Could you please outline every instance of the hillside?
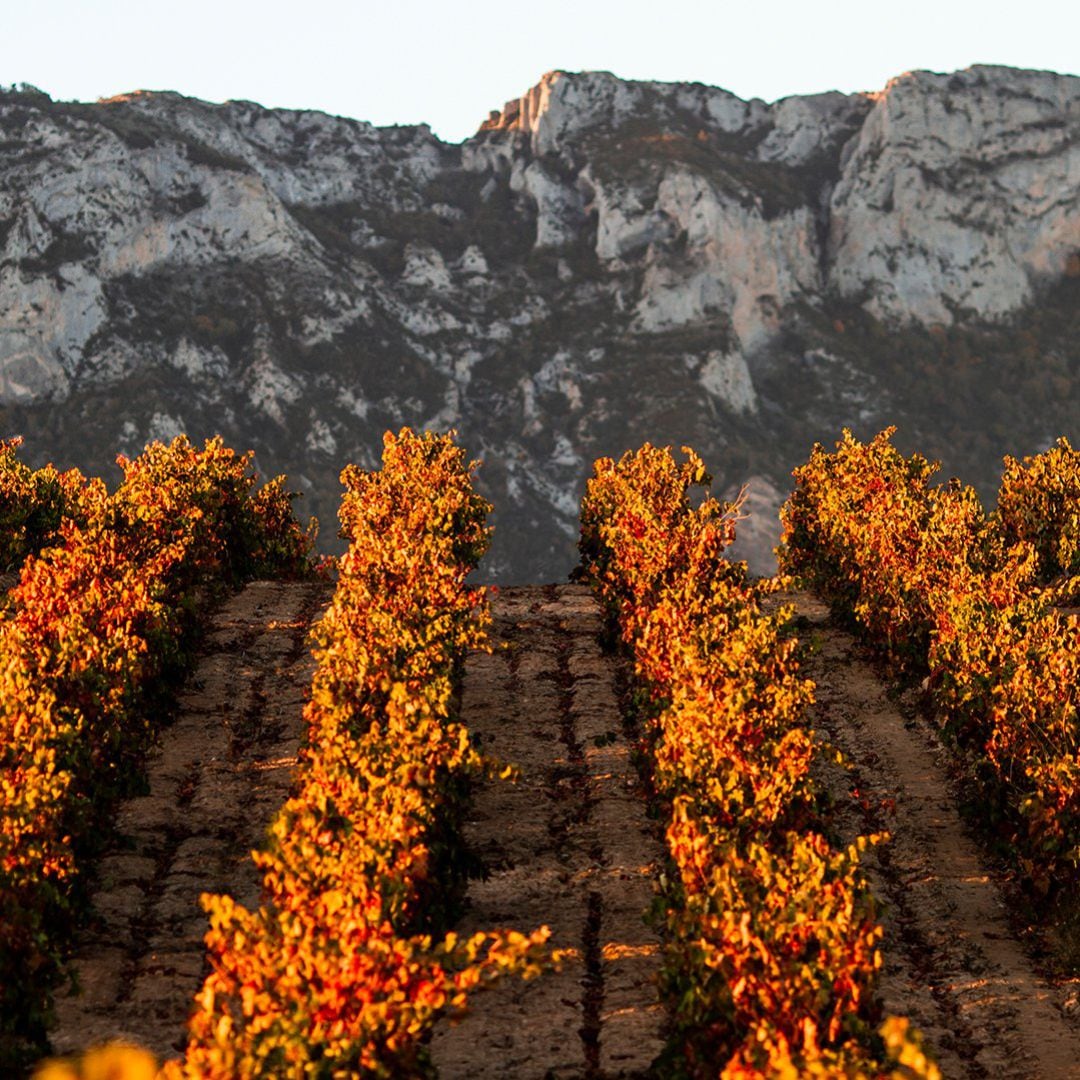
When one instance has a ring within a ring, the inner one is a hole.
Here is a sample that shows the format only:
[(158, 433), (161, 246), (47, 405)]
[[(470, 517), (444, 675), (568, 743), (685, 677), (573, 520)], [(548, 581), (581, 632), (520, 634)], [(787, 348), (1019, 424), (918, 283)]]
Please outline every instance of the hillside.
[[(134, 453), (150, 438), (221, 431), (232, 444), (255, 447), (262, 472), (285, 471), (309, 495), (304, 510), (319, 514), (330, 547), (342, 463), (375, 464), (381, 431), (401, 425), (455, 427), (486, 462), (480, 486), (496, 505), (497, 538), (487, 573), (498, 582), (561, 578), (572, 564), (578, 499), (587, 461), (643, 441), (693, 443), (708, 461), (723, 462), (722, 488), (756, 478), (753, 497), (766, 518), (812, 443), (849, 424), (862, 436), (896, 422), (902, 444), (937, 456), (989, 494), (1003, 453), (1030, 453), (1074, 429), (1080, 410), (1080, 78), (977, 66), (955, 74), (907, 73), (876, 94), (819, 94), (766, 104), (703, 85), (627, 82), (605, 73), (550, 73), (459, 145), (441, 143), (425, 126), (384, 128), (338, 117), (144, 91), (94, 104), (61, 103), (27, 86), (0, 93), (0, 426), (26, 435), (29, 457), (106, 472), (117, 449)], [(755, 544), (758, 558), (771, 546), (767, 529)]]

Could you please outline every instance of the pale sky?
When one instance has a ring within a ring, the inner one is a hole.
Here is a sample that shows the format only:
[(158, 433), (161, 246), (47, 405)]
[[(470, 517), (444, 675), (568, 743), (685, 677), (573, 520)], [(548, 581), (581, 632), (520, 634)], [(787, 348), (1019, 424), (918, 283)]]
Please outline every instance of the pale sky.
[(703, 82), (769, 101), (792, 94), (830, 90), (878, 90), (893, 76), (918, 67), (945, 72), (983, 62), (1080, 74), (1080, 2), (1076, 0), (981, 0), (880, 0), (876, 3), (841, 0), (667, 0), (607, 2), (452, 0), (306, 0), (186, 0), (182, 3), (57, 0), (0, 0), (0, 85), (28, 81), (59, 99), (91, 100), (134, 89), (169, 89), (215, 102), (241, 97), (269, 106), (312, 108), (382, 124), (428, 122), (441, 138), (457, 141), (473, 133), (489, 111), (529, 89), (547, 69), (608, 70), (626, 78)]

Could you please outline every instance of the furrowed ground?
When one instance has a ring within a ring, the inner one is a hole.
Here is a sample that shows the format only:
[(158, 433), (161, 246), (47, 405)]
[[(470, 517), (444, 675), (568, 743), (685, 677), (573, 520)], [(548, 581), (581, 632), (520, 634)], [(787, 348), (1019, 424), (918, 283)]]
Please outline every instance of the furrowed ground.
[[(561, 969), (527, 983), (507, 979), (478, 996), (463, 1023), (439, 1026), (432, 1041), (432, 1057), (443, 1077), (642, 1077), (663, 1046), (664, 1014), (654, 991), (663, 945), (644, 917), (664, 865), (660, 820), (652, 816), (630, 752), (636, 734), (620, 714), (621, 661), (601, 647), (602, 614), (588, 590), (578, 585), (505, 589), (492, 598), (494, 652), (469, 655), (461, 692), (462, 719), (487, 753), (521, 767), (518, 783), (480, 782), (466, 817), (465, 835), (477, 862), (460, 928), (550, 925), (553, 946), (566, 952)], [(117, 841), (98, 866), (92, 912), (76, 947), (77, 990), (59, 998), (55, 1048), (66, 1053), (110, 1037), (127, 1036), (171, 1057), (184, 1045), (184, 1019), (205, 972), (199, 892), (225, 889), (253, 903), (258, 884), (247, 856), (288, 792), (290, 769), (303, 728), (301, 711), (312, 668), (306, 635), (330, 594), (325, 585), (257, 582), (233, 597), (215, 614), (199, 664), (149, 766), (149, 791), (120, 809)], [(883, 908), (885, 967), (880, 988), (887, 1011), (912, 1017), (949, 1078), (1080, 1077), (1080, 981), (1055, 983), (1041, 975), (1014, 934), (999, 884), (960, 820), (942, 752), (929, 729), (900, 710), (854, 640), (831, 624), (821, 603), (804, 593), (794, 597), (806, 673), (817, 685), (812, 724), (848, 756), (853, 768), (824, 777), (838, 805), (836, 826), (846, 833), (888, 830), (893, 839), (864, 856), (867, 873)]]
[(803, 670), (815, 683), (815, 702), (809, 720), (845, 756), (847, 769), (832, 769), (826, 780), (839, 808), (838, 825), (850, 837), (867, 832), (889, 832), (890, 841), (865, 853), (864, 864), (874, 895), (882, 905), (884, 967), (879, 989), (887, 1012), (908, 1016), (921, 1029), (946, 1078), (1060, 1078), (1080, 1076), (1080, 978), (1054, 980), (1040, 971), (1014, 933), (1001, 875), (993, 873), (960, 816), (957, 793), (949, 779), (949, 756), (925, 720), (893, 699), (865, 647), (829, 620), (828, 607), (810, 593), (778, 596), (777, 601), (794, 603), (799, 635), (805, 644)]
[(442, 1077), (609, 1077), (642, 1075), (662, 1048), (662, 1014), (653, 985), (660, 961), (660, 938), (644, 921), (664, 851), (629, 753), (628, 733), (621, 719), (616, 662), (599, 645), (603, 614), (587, 587), (566, 585), (502, 590), (493, 602), (495, 652), (472, 657), (466, 669), (462, 698), (463, 719), (486, 752), (521, 766), (518, 784), (490, 783), (478, 790), (466, 828), (466, 839), (484, 864), (484, 877), (471, 883), (464, 930), (493, 925), (551, 926), (553, 947), (568, 952), (560, 970), (529, 983), (508, 980), (477, 999), (474, 1011), (461, 1024), (436, 1032), (433, 1057)]
[(227, 889), (258, 906), (259, 881), (248, 852), (260, 843), (270, 819), (287, 796), (303, 728), (302, 708), (314, 665), (307, 644), (307, 633), (329, 599), (330, 588), (324, 584), (258, 581), (233, 596), (213, 615), (200, 660), (178, 702), (178, 717), (162, 734), (160, 746), (147, 765), (148, 793), (125, 803), (117, 816), (117, 835), (97, 866), (89, 916), (74, 950), (75, 990), (58, 996), (54, 1049), (66, 1053), (115, 1038), (133, 1039), (163, 1057), (175, 1056), (184, 1045), (187, 1013), (204, 976), (206, 918), (198, 902), (201, 892)]

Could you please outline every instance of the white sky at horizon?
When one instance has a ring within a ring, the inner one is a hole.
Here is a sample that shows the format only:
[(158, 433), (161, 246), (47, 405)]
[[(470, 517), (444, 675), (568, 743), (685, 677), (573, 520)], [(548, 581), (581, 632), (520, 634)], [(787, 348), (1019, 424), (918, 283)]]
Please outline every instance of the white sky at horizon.
[(891, 77), (912, 69), (951, 71), (981, 62), (1080, 74), (1080, 3), (1049, 0), (994, 5), (993, 0), (919, 0), (875, 6), (850, 0), (712, 0), (626, 0), (616, 3), (553, 0), (527, 5), (479, 0), (474, 2), (309, 0), (304, 6), (279, 0), (189, 0), (183, 5), (107, 0), (0, 0), (0, 84), (30, 82), (59, 100), (92, 100), (135, 89), (171, 90), (212, 101), (248, 99), (269, 107), (309, 108), (383, 124), (427, 122), (441, 138), (456, 142), (473, 133), (490, 112), (526, 91), (547, 70), (609, 70), (624, 78), (700, 82), (769, 101), (793, 94), (881, 89)]

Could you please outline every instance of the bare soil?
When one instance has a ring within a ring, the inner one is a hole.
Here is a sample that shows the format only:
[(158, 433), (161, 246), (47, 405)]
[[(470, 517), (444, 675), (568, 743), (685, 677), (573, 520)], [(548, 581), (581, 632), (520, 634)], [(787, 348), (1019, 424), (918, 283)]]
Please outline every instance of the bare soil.
[(867, 854), (864, 863), (873, 892), (882, 905), (884, 967), (881, 988), (887, 1012), (908, 1016), (922, 1030), (946, 1078), (1080, 1078), (1080, 1011), (1076, 1008), (1078, 980), (1054, 980), (1041, 974), (1012, 928), (1004, 880), (990, 868), (964, 823), (949, 778), (950, 757), (927, 722), (895, 701), (868, 655), (851, 636), (831, 623), (824, 603), (806, 593), (780, 598), (794, 603), (808, 651), (802, 669), (817, 685), (811, 724), (847, 758), (849, 769), (831, 768), (824, 779), (837, 801), (837, 823), (847, 841), (859, 832), (888, 831), (892, 838)]
[(117, 1037), (135, 1040), (163, 1057), (175, 1056), (185, 1043), (185, 1019), (206, 972), (203, 939), (207, 924), (199, 902), (201, 892), (227, 891), (243, 903), (258, 906), (260, 884), (249, 856), (287, 795), (303, 730), (302, 711), (314, 667), (306, 637), (329, 597), (327, 584), (255, 582), (226, 602), (213, 616), (199, 662), (180, 699), (177, 719), (163, 730), (159, 745), (148, 761), (148, 794), (125, 802), (118, 815), (116, 836), (96, 869), (89, 916), (78, 935), (74, 958), (75, 987), (57, 997), (53, 1051), (68, 1054)]
[(458, 929), (466, 932), (507, 926), (528, 932), (544, 924), (552, 929), (552, 946), (569, 952), (560, 970), (528, 983), (506, 979), (476, 996), (472, 1010), (463, 1022), (437, 1029), (432, 1044), (433, 1059), (443, 1078), (609, 1078), (643, 1076), (662, 1048), (664, 1015), (654, 985), (660, 961), (660, 941), (643, 916), (651, 904), (663, 848), (631, 758), (632, 732), (625, 728), (620, 709), (617, 661), (600, 646), (602, 612), (586, 587), (568, 585), (502, 589), (493, 603), (495, 653), (471, 655), (465, 669), (461, 716), (485, 752), (521, 767), (518, 783), (491, 781), (479, 786), (465, 830), (468, 845), (482, 859), (486, 874), (469, 884), (469, 911)]

